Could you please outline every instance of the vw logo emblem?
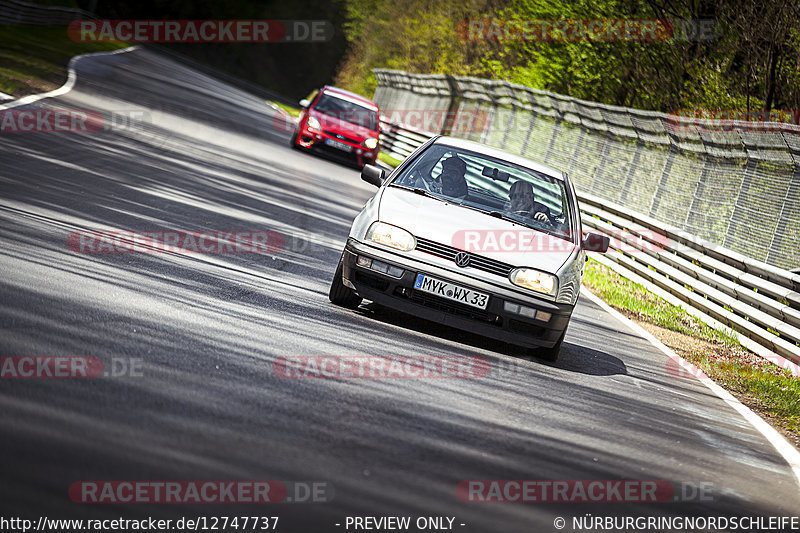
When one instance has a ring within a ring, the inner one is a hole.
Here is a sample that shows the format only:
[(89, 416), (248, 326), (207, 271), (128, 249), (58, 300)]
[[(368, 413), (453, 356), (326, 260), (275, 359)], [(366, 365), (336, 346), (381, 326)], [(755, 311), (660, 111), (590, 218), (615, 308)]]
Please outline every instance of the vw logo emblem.
[(457, 266), (461, 267), (465, 267), (469, 266), (470, 262), (470, 255), (465, 252), (460, 252), (455, 256), (454, 260)]

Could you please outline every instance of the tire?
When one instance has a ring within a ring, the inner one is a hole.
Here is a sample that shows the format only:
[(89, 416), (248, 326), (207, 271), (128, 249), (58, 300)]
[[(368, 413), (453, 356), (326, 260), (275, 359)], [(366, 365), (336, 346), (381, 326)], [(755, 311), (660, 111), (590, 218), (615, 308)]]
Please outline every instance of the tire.
[(546, 361), (554, 362), (558, 359), (560, 352), (566, 333), (566, 328), (565, 328), (555, 345), (550, 348), (540, 348), (532, 349), (528, 352), (533, 356)]
[(355, 309), (360, 305), (362, 298), (355, 293), (352, 289), (344, 285), (342, 280), (343, 272), (342, 263), (343, 265), (343, 257), (339, 262), (329, 290), (329, 299), (333, 304), (350, 309)]

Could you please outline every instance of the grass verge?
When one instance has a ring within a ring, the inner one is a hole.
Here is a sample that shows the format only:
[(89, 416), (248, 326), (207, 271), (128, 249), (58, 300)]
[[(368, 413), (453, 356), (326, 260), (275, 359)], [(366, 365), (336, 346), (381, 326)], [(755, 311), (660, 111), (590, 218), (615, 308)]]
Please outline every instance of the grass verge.
[(116, 50), (127, 47), (128, 43), (118, 42), (75, 42), (68, 37), (67, 26), (18, 26), (0, 25), (0, 91), (11, 95), (17, 98), (28, 95), (53, 90), (61, 86), (66, 80), (69, 61), (73, 56), (85, 53)]
[(783, 369), (744, 349), (732, 335), (714, 329), (688, 314), (682, 309), (667, 302), (601, 264), (590, 259), (587, 264), (583, 283), (595, 294), (652, 333), (667, 346), (700, 369), (707, 376), (737, 397), (741, 402), (769, 421), (796, 445), (800, 447), (800, 380), (792, 376), (789, 370)]
[(294, 117), (298, 117), (301, 111), (300, 108), (297, 108), (280, 103), (276, 101), (269, 101), (276, 106), (283, 110), (290, 115)]
[(401, 160), (396, 159), (384, 152), (379, 152), (378, 159), (390, 166), (394, 168), (400, 164)]

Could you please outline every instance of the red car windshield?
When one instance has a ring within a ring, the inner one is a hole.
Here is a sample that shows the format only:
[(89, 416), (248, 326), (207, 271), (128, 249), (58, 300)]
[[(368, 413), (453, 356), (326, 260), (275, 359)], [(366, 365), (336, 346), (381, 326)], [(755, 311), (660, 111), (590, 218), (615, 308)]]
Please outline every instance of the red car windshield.
[(328, 93), (324, 93), (319, 99), (313, 109), (318, 112), (334, 117), (347, 122), (365, 127), (373, 131), (377, 131), (378, 127), (378, 119), (376, 111), (347, 100), (337, 97)]

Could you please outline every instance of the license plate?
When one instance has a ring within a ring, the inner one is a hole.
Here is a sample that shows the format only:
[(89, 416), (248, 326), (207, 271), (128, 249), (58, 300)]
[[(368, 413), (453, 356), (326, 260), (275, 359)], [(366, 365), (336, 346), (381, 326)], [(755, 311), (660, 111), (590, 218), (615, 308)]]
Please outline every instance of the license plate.
[(481, 309), (487, 308), (489, 296), (485, 294), (453, 284), (439, 280), (423, 274), (418, 274), (416, 278), (414, 288), (421, 291), (464, 304)]
[(349, 145), (336, 140), (325, 138), (325, 144), (343, 151), (350, 152), (353, 148)]

